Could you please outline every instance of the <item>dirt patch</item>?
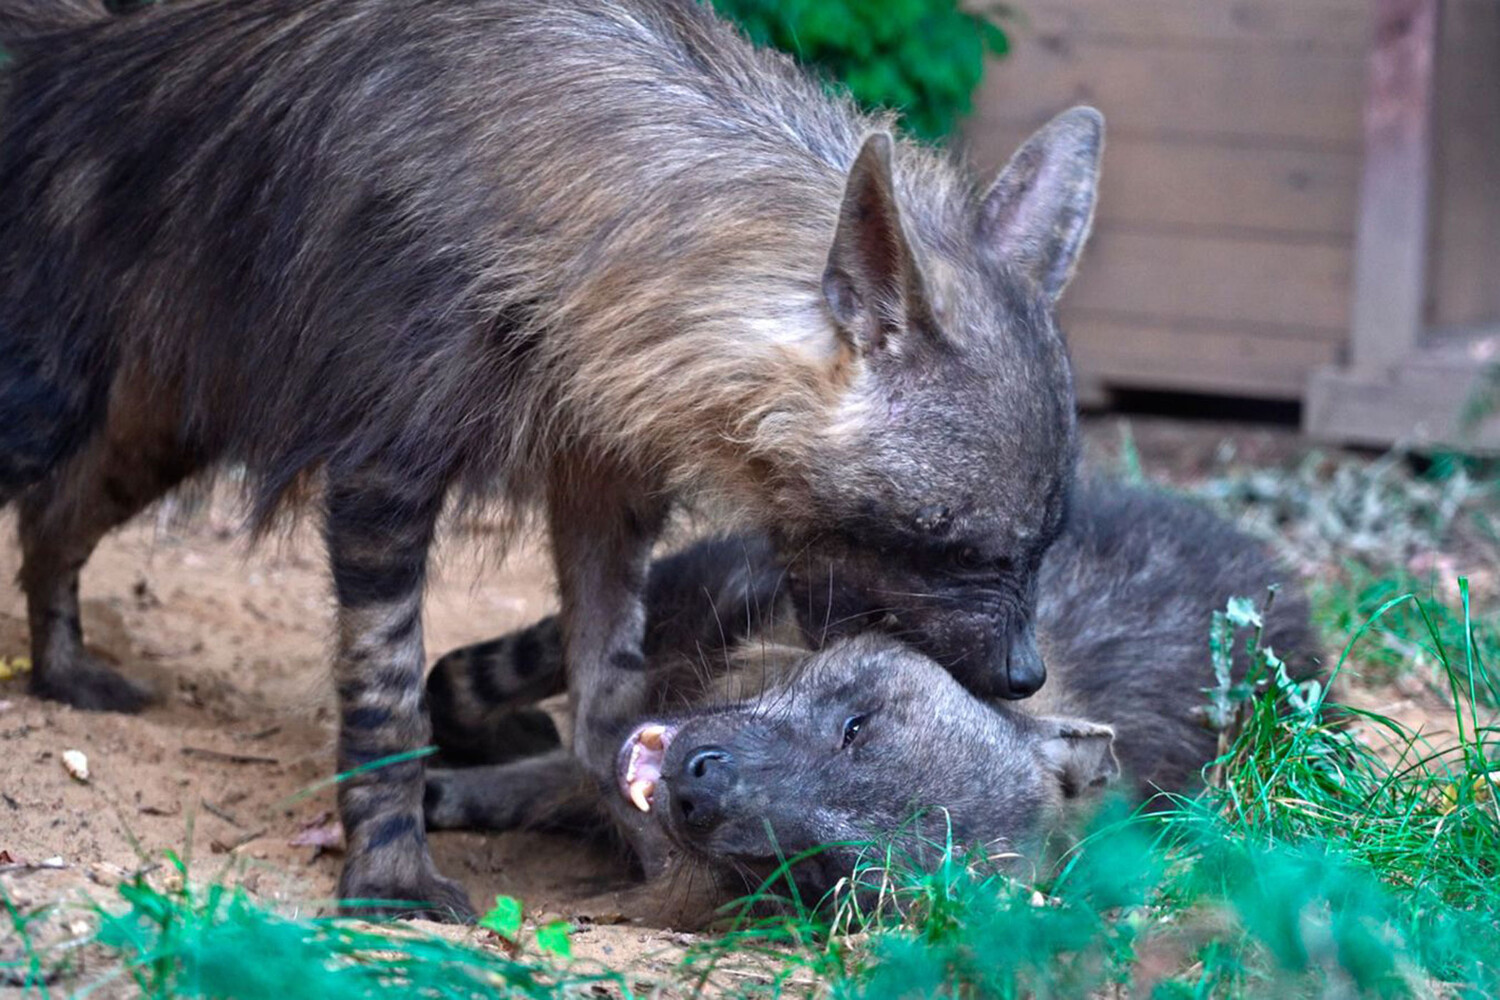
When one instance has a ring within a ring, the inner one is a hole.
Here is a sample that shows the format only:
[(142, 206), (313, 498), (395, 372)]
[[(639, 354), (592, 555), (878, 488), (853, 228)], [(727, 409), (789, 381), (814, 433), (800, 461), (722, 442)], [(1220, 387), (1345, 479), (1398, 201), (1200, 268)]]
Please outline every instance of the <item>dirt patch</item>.
[[(292, 843), (299, 833), (326, 822), (335, 806), (331, 788), (303, 794), (332, 773), (336, 713), (325, 659), (333, 612), (317, 532), (305, 529), (268, 546), (250, 550), (238, 530), (233, 504), (219, 499), (197, 518), (174, 524), (170, 510), (128, 526), (105, 540), (83, 574), (84, 620), (89, 645), (132, 677), (152, 683), (160, 701), (138, 717), (88, 713), (28, 697), (23, 677), (0, 683), (0, 847), (17, 863), (58, 862), (63, 868), (0, 868), (0, 886), (18, 905), (109, 896), (124, 875), (160, 863), (168, 850), (186, 858), (196, 878), (223, 877), (242, 883), (265, 900), (322, 912), (333, 895), (342, 855)], [(626, 859), (607, 848), (542, 834), (437, 833), (431, 839), (440, 869), (462, 880), (480, 907), (502, 893), (524, 899), (534, 914), (580, 918), (579, 952), (642, 969), (658, 964), (657, 953), (682, 947), (668, 935), (641, 930), (667, 924), (660, 904), (631, 881)], [(440, 569), (426, 604), (425, 629), (432, 655), (535, 620), (555, 605), (550, 570), (543, 549), (522, 543), (500, 570), (486, 565), (484, 524), (455, 530), (439, 556)], [(19, 566), (11, 519), (5, 518), (0, 560), (0, 659), (28, 653), (23, 598), (10, 584)], [(72, 749), (86, 754), (90, 780), (82, 784), (65, 769), (62, 755)]]

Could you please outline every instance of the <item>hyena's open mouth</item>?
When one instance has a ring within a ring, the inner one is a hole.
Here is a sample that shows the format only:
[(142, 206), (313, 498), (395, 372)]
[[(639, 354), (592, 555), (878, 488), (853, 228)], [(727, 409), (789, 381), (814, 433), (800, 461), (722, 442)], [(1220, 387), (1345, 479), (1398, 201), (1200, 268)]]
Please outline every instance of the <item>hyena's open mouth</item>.
[(636, 728), (624, 742), (617, 757), (617, 778), (620, 792), (641, 811), (647, 813), (651, 811), (656, 788), (661, 776), (665, 755), (678, 728), (661, 723), (647, 723)]

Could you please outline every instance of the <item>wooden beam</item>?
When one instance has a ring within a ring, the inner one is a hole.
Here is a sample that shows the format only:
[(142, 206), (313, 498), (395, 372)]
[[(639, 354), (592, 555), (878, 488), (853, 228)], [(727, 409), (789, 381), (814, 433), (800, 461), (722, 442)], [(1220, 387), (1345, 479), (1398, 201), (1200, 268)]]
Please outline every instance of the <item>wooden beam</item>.
[(1371, 50), (1365, 116), (1365, 156), (1355, 248), (1350, 361), (1355, 371), (1369, 375), (1398, 363), (1418, 348), (1424, 323), (1427, 278), (1434, 72), (1440, 0), (1375, 0), (1376, 27)]
[(1374, 377), (1356, 371), (1330, 367), (1315, 371), (1305, 398), (1304, 423), (1310, 437), (1346, 444), (1357, 443), (1386, 447), (1394, 444), (1423, 449), (1442, 447), (1486, 454), (1500, 454), (1500, 415), (1489, 413), (1483, 402), (1494, 393), (1493, 359), (1500, 355), (1500, 333), (1483, 327), (1466, 336), (1446, 336), (1403, 359), (1401, 363)]

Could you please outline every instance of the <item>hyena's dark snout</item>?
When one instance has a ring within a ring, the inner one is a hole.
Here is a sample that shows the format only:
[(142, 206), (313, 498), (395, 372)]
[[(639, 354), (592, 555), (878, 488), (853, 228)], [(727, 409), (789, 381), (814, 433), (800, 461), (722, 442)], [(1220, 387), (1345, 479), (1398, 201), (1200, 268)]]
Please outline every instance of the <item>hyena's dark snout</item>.
[(692, 835), (701, 836), (712, 832), (724, 819), (728, 810), (728, 798), (738, 781), (737, 765), (733, 756), (727, 749), (716, 745), (706, 745), (692, 749), (686, 756), (680, 771), (670, 782), (671, 806), (683, 828)]
[(1046, 679), (1046, 667), (1038, 647), (1031, 622), (1008, 626), (983, 616), (957, 624), (950, 623), (917, 636), (915, 646), (948, 668), (950, 673), (971, 692), (978, 696), (1016, 700), (1031, 696), (1041, 689)]
[(987, 675), (994, 680), (994, 689), (985, 693), (1008, 699), (1022, 699), (1036, 693), (1046, 681), (1046, 667), (1037, 645), (1033, 628), (1029, 622), (1025, 626), (1012, 630), (1009, 643), (1002, 643), (995, 657), (996, 663)]

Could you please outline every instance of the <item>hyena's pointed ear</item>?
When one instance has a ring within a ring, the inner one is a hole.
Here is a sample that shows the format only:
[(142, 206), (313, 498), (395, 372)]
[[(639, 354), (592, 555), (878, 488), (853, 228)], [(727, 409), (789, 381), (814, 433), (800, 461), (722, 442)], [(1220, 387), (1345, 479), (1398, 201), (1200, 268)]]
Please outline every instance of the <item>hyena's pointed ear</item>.
[(1038, 719), (1041, 729), (1043, 759), (1056, 775), (1065, 798), (1075, 798), (1102, 787), (1119, 776), (1120, 769), (1113, 750), (1114, 730), (1109, 726), (1076, 719), (1047, 717)]
[(1033, 280), (1039, 290), (1051, 300), (1056, 300), (1071, 279), (1094, 218), (1105, 120), (1096, 109), (1078, 106), (1057, 116), (1028, 140), (1013, 157), (980, 203), (978, 242), (1012, 268)]
[(837, 228), (822, 280), (823, 294), (833, 319), (856, 348), (864, 352), (883, 349), (900, 330), (914, 323), (928, 321), (926, 291), (920, 267), (901, 220), (892, 171), (893, 141), (888, 133), (875, 133), (866, 140), (848, 175)]

